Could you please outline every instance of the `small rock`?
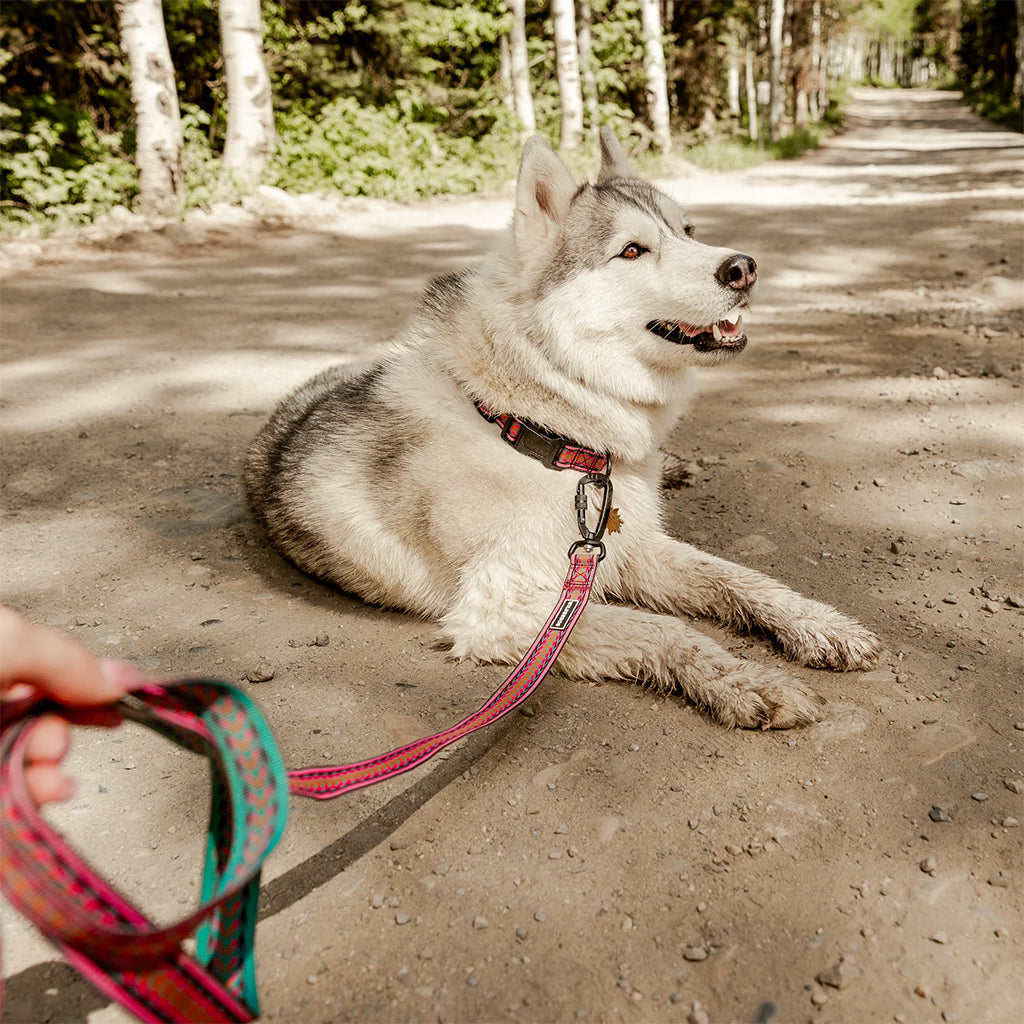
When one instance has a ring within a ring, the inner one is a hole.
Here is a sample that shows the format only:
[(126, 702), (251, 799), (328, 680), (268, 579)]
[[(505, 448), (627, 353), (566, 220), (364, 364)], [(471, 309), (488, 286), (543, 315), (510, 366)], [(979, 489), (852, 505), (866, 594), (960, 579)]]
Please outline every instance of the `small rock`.
[(946, 604), (952, 605), (956, 605), (958, 603), (958, 599), (956, 595), (951, 594), (942, 598), (942, 602)]
[(375, 909), (381, 908), (384, 904), (384, 896), (381, 894), (374, 894), (371, 899), (371, 906)]
[(448, 874), (450, 867), (447, 863), (443, 862), (437, 864), (433, 870), (433, 874), (440, 876), (444, 876)]
[(488, 928), (489, 924), (485, 916), (481, 915), (477, 915), (473, 921), (473, 928), (477, 930), (483, 930)]
[(1017, 778), (1009, 778), (1004, 780), (1003, 784), (1006, 789), (1013, 793), (1018, 794), (1024, 793), (1024, 780)]
[(936, 858), (932, 856), (929, 856), (920, 861), (919, 867), (922, 872), (932, 875), (934, 875), (937, 870), (937, 862)]
[(687, 946), (683, 952), (683, 957), (686, 961), (693, 962), (700, 962), (706, 960), (708, 956), (708, 952), (704, 947), (698, 946)]
[(1009, 816), (1002, 819), (1000, 822), (1001, 827), (1008, 829), (1011, 829), (1019, 827), (1019, 822), (1017, 818)]
[(329, 645), (330, 641), (329, 635), (325, 633), (320, 633), (307, 642), (307, 646), (325, 647)]
[(949, 379), (949, 373), (943, 367), (935, 367), (933, 370), (931, 375), (933, 379), (937, 379), (944, 380)]
[(943, 931), (937, 931), (929, 936), (930, 941), (944, 945), (948, 943), (948, 939), (947, 934)]
[(192, 551), (189, 556), (192, 561), (199, 561), (204, 559), (205, 557), (203, 553), (198, 551)]
[(515, 932), (516, 936), (520, 941), (525, 941), (528, 937), (528, 930), (524, 927), (518, 927)]
[(308, 975), (306, 980), (309, 985), (316, 985), (319, 979), (317, 975), (313, 974)]
[(851, 957), (841, 956), (838, 962), (831, 967), (819, 973), (815, 978), (819, 983), (837, 989), (844, 989), (853, 981), (860, 976), (860, 971)]
[(548, 918), (547, 911), (543, 908), (538, 908), (534, 915), (534, 920), (540, 923), (546, 922)]
[(688, 1024), (710, 1024), (710, 1020), (709, 1016), (699, 1001), (694, 1001), (686, 1019)]
[(259, 661), (255, 667), (248, 669), (244, 677), (251, 683), (257, 683), (269, 681), (273, 679), (275, 675), (275, 668), (267, 661)]
[(953, 804), (945, 804), (941, 805), (933, 805), (929, 813), (929, 818), (935, 822), (951, 822), (954, 820), (953, 815), (955, 808)]
[(1012, 874), (1001, 870), (997, 875), (991, 877), (987, 880), (987, 884), (993, 887), (1000, 888), (1008, 888), (1012, 880)]
[(1000, 605), (991, 600), (986, 600), (982, 606), (984, 610), (992, 614), (994, 614), (1000, 611)]
[(987, 794), (981, 791), (970, 794), (973, 801), (980, 802), (986, 802), (989, 798)]
[(1024, 597), (1017, 595), (1007, 595), (1004, 601), (1012, 607), (1020, 609), (1024, 607)]
[(824, 989), (819, 987), (813, 990), (810, 998), (813, 1005), (817, 1007), (823, 1006), (828, 1003), (829, 998)]
[(396, 925), (404, 925), (409, 923), (412, 918), (408, 913), (400, 912), (395, 915), (395, 921)]

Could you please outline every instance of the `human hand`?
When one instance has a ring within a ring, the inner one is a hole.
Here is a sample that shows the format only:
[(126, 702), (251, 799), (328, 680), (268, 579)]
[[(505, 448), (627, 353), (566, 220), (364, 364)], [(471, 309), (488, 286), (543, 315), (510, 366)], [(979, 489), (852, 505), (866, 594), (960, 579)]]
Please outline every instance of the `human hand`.
[[(99, 660), (77, 641), (55, 630), (32, 623), (9, 608), (0, 605), (0, 699), (10, 701), (29, 696), (47, 696), (60, 703), (76, 707), (112, 704), (128, 691), (145, 683), (145, 678), (127, 663)], [(27, 761), (25, 780), (29, 794), (38, 804), (71, 798), (75, 790), (74, 782), (61, 770), (60, 763), (70, 747), (70, 730), (67, 722), (53, 715), (42, 716), (34, 728), (26, 751)]]

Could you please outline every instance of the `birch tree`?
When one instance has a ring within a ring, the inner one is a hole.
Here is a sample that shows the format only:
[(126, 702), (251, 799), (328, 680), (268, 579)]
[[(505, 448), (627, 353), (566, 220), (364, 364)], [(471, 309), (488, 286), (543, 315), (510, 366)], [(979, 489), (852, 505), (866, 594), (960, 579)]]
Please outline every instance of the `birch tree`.
[(771, 0), (769, 36), (770, 64), (769, 74), (770, 88), (769, 119), (769, 134), (772, 141), (779, 139), (781, 134), (784, 104), (782, 72), (783, 28), (785, 16), (785, 0)]
[(591, 27), (592, 23), (592, 13), (589, 0), (580, 0), (579, 13), (578, 41), (582, 88), (588, 129), (595, 136), (599, 128), (599, 107), (598, 94), (594, 64)]
[(181, 163), (182, 131), (174, 72), (165, 31), (161, 0), (119, 0), (117, 10), (122, 45), (129, 62), (132, 98), (136, 116), (136, 160), (139, 176), (139, 193), (136, 205), (143, 212), (170, 214), (179, 213), (184, 204), (184, 183)]
[(531, 135), (536, 131), (536, 121), (529, 79), (529, 65), (525, 23), (525, 0), (509, 0), (509, 7), (513, 16), (513, 20), (510, 38), (510, 59), (515, 109), (524, 137)]
[(561, 130), (560, 145), (562, 150), (567, 152), (579, 149), (583, 136), (583, 103), (580, 76), (574, 0), (552, 0), (551, 7), (554, 25), (557, 75), (561, 107)]
[(273, 116), (271, 88), (263, 53), (263, 35), (259, 0), (219, 0), (220, 25), (227, 80), (227, 131), (221, 173), (236, 186), (250, 191), (256, 185), (276, 140)]
[(648, 102), (656, 146), (663, 154), (671, 150), (670, 118), (662, 30), (660, 0), (642, 0), (642, 26), (644, 41), (644, 67)]
[(748, 136), (751, 141), (757, 141), (759, 136), (759, 122), (757, 104), (757, 93), (754, 71), (753, 50), (749, 39), (745, 47), (745, 84), (748, 119)]

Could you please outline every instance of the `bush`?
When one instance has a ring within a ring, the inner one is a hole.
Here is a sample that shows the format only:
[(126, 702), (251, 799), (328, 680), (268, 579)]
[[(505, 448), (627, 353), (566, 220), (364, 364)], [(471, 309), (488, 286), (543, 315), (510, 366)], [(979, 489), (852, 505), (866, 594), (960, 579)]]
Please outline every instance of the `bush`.
[(121, 133), (100, 133), (87, 115), (55, 100), (52, 95), (44, 94), (18, 108), (0, 104), (0, 229), (11, 231), (32, 223), (50, 223), (56, 226), (86, 223), (118, 203), (129, 203), (137, 190), (137, 168), (123, 153)]
[(327, 103), (315, 116), (293, 108), (278, 117), (279, 143), (263, 178), (266, 183), (297, 192), (334, 192), (346, 195), (396, 199), (410, 199), (444, 192), (460, 194), (499, 186), (515, 174), (519, 148), (510, 122), (499, 115), (491, 131), (480, 140), (452, 136), (420, 121), (411, 120), (397, 102), (381, 108), (365, 107), (349, 96)]

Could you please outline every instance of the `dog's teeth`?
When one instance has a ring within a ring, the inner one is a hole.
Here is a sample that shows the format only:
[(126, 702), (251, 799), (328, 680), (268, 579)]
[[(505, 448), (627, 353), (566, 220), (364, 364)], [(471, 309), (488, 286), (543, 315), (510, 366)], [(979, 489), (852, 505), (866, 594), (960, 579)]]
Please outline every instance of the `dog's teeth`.
[(738, 332), (742, 324), (742, 315), (738, 315), (734, 326)]
[(735, 310), (723, 317), (723, 320), (732, 324), (737, 324), (741, 319), (741, 313), (737, 310)]
[(716, 324), (712, 325), (712, 331), (714, 338), (717, 342), (722, 342), (722, 333), (718, 326), (717, 322)]

